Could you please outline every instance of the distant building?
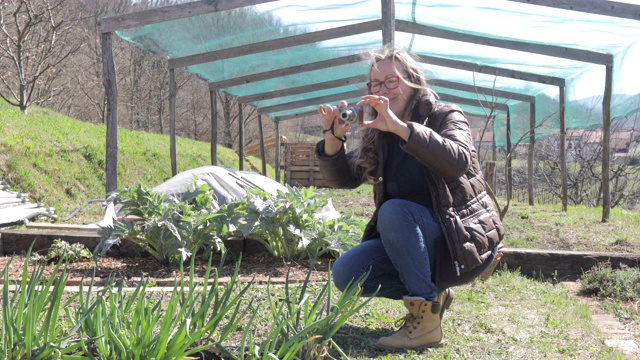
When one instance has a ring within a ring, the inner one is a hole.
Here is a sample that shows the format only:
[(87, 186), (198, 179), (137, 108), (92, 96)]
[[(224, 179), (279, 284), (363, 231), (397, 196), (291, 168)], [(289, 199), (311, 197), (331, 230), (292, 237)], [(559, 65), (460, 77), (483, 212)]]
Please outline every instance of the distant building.
[[(567, 161), (575, 161), (576, 155), (580, 154), (587, 155), (594, 152), (601, 153), (602, 135), (602, 129), (596, 129), (591, 130), (585, 129), (577, 129), (575, 130), (567, 130), (565, 141), (565, 148), (567, 156)], [(615, 158), (623, 158), (639, 150), (640, 138), (640, 131), (636, 129), (626, 129), (611, 132), (610, 139), (610, 149)], [(555, 147), (559, 150), (559, 138), (556, 136), (554, 140)]]

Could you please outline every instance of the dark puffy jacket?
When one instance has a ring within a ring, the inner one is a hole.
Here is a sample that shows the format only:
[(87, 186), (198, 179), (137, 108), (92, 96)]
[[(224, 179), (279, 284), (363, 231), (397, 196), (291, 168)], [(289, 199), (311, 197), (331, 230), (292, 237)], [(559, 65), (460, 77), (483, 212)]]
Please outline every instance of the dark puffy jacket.
[[(436, 283), (440, 289), (467, 282), (478, 275), (494, 257), (497, 246), (504, 236), (504, 229), (490, 197), (486, 190), (476, 152), (472, 145), (469, 124), (462, 110), (457, 105), (445, 105), (437, 102), (435, 93), (431, 93), (422, 100), (413, 117), (419, 122), (408, 122), (411, 132), (407, 142), (402, 145), (402, 149), (417, 158), (424, 166), (436, 212), (445, 235), (447, 249), (437, 249), (436, 274)], [(324, 155), (324, 139), (316, 145), (316, 152), (324, 179), (329, 186), (340, 188), (356, 188), (365, 181), (361, 169), (353, 169), (352, 162), (355, 152), (345, 153), (344, 148), (334, 156)], [(386, 200), (382, 174), (384, 174), (385, 150), (382, 146), (379, 154), (380, 164), (376, 170), (376, 181), (373, 186), (375, 207), (374, 214), (365, 229), (362, 239), (366, 240), (378, 236), (376, 226), (378, 209)]]

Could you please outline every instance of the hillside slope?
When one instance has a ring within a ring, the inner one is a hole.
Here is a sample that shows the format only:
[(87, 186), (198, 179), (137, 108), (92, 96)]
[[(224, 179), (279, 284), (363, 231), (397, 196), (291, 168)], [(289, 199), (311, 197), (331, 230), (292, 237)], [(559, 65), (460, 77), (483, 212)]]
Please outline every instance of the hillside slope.
[[(54, 207), (58, 216), (62, 219), (88, 200), (105, 197), (105, 169), (106, 126), (93, 124), (64, 116), (44, 108), (30, 107), (27, 116), (0, 99), (0, 178), (8, 183), (12, 191), (28, 193), (31, 202), (41, 202), (50, 207)], [(141, 183), (151, 188), (171, 177), (170, 152), (170, 136), (129, 130), (118, 128), (118, 185), (120, 189)], [(183, 138), (176, 138), (178, 172), (210, 164), (210, 144)], [(238, 169), (238, 157), (234, 150), (218, 146), (218, 166)], [(99, 205), (91, 205), (70, 221), (75, 223), (96, 221), (103, 211)], [(260, 172), (262, 162), (256, 157), (246, 157), (245, 170)], [(275, 178), (273, 167), (268, 165), (268, 177)]]

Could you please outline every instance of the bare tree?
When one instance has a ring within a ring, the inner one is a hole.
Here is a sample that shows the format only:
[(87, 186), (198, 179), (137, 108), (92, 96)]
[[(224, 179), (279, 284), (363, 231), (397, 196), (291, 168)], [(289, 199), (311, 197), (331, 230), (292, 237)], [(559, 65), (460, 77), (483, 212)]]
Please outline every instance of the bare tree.
[(29, 105), (34, 104), (39, 104), (58, 95), (63, 90), (55, 85), (55, 80), (60, 74), (66, 60), (80, 48), (81, 44), (69, 40), (70, 29), (75, 23), (74, 13), (65, 11), (64, 0), (7, 0), (0, 4), (0, 51), (3, 55), (0, 64), (0, 96), (10, 104), (19, 107), (25, 114)]
[[(576, 141), (568, 142), (567, 154), (570, 160), (567, 170), (567, 193), (568, 201), (574, 205), (581, 205), (596, 206), (601, 205), (602, 195), (602, 181), (601, 164), (603, 153), (603, 147), (600, 139), (602, 133), (598, 130), (584, 130), (579, 132)], [(640, 190), (640, 167), (633, 165), (635, 159), (631, 156), (617, 156), (616, 152), (611, 152), (610, 166), (611, 204), (612, 208), (632, 205)], [(545, 158), (540, 172), (541, 184), (548, 191), (559, 197), (559, 181), (560, 165), (557, 157), (557, 144), (552, 141), (547, 141), (541, 152)], [(612, 134), (623, 132), (618, 121), (612, 128)], [(635, 127), (628, 131), (633, 133)]]

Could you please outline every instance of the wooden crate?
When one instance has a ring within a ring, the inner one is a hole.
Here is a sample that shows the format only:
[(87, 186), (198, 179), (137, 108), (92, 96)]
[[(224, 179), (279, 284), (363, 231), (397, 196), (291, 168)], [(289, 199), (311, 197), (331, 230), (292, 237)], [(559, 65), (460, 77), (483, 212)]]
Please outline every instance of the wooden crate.
[(292, 186), (305, 187), (311, 186), (318, 187), (326, 187), (321, 173), (319, 167), (319, 163), (315, 154), (315, 143), (286, 143), (285, 148), (284, 165), (285, 183)]

